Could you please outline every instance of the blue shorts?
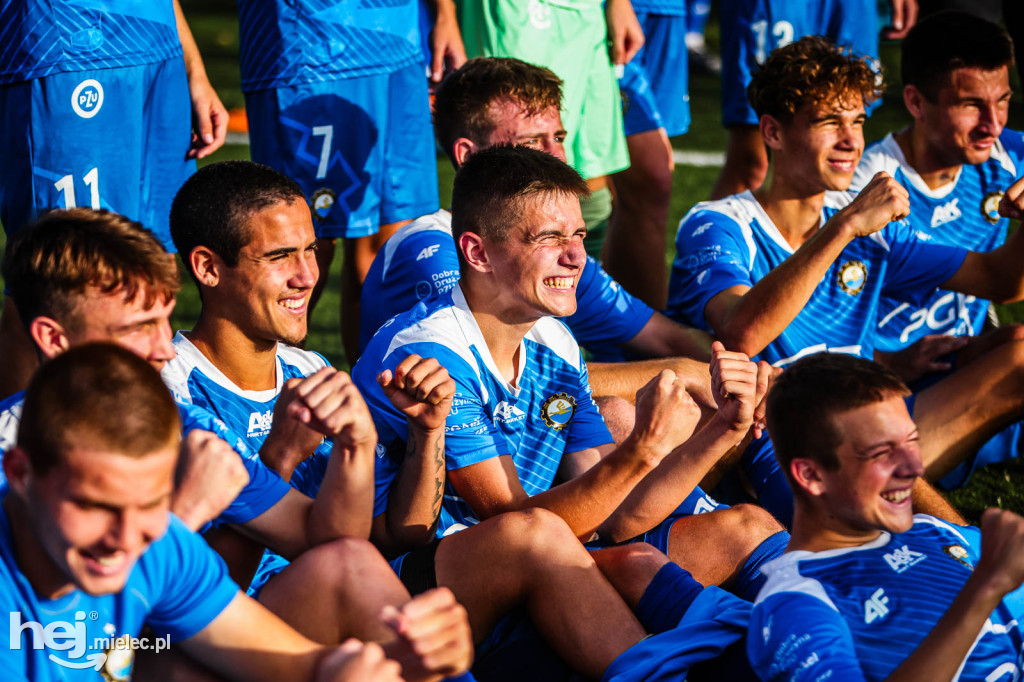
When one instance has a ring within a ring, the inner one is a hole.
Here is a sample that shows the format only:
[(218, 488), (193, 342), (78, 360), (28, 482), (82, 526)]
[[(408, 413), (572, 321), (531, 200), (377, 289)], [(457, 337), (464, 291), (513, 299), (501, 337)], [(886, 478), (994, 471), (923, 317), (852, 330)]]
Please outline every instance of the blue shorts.
[(391, 73), (250, 92), (245, 95), (250, 131), (251, 158), (293, 178), (302, 188), (310, 204), (318, 238), (355, 238), (375, 234), (381, 225), (416, 218), (439, 209), (436, 157), (424, 65), (416, 63)]
[(688, 130), (690, 123), (688, 84), (688, 55), (685, 43), (680, 37), (686, 32), (686, 17), (637, 12), (637, 16), (644, 30), (645, 44), (633, 59), (625, 66), (623, 77), (619, 83), (624, 105), (623, 120), (626, 136), (664, 127), (669, 136), (681, 135)]
[(681, 518), (729, 508), (729, 506), (718, 502), (699, 487), (695, 487), (683, 502), (663, 521), (653, 528), (642, 534), (628, 540), (618, 543), (609, 543), (600, 539), (584, 543), (589, 550), (597, 550), (618, 545), (644, 542), (653, 546), (664, 554), (668, 554), (669, 538), (673, 524)]
[(281, 572), (289, 566), (290, 562), (286, 559), (275, 553), (269, 550), (264, 550), (264, 552), (256, 572), (250, 584), (246, 590), (247, 595), (254, 599), (258, 599), (263, 588), (269, 580)]
[(43, 78), (0, 86), (0, 166), (3, 170), (3, 181), (0, 185), (0, 219), (9, 238), (47, 209), (79, 206), (110, 209), (138, 221), (153, 232), (170, 252), (174, 251), (168, 224), (171, 203), (180, 186), (195, 170), (195, 162), (186, 160), (191, 134), (191, 109), (183, 59), (179, 57), (155, 64), (52, 74)]

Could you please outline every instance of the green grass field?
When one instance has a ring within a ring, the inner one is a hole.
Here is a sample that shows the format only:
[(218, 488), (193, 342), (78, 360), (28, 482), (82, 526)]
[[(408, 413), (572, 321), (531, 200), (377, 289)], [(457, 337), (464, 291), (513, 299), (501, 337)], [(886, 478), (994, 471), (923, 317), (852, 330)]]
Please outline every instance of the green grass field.
[[(234, 0), (181, 0), (205, 60), (212, 82), (229, 108), (244, 106), (239, 86), (236, 5)], [(675, 149), (698, 151), (719, 151), (725, 149), (726, 135), (720, 124), (718, 79), (699, 73), (692, 73), (690, 89), (693, 121), (689, 133), (672, 140)], [(1019, 484), (1024, 463), (1014, 463), (1004, 467), (995, 467), (977, 474), (966, 488), (954, 494), (953, 501), (974, 520), (987, 505), (998, 505), (1024, 513), (1024, 488)], [(339, 301), (338, 286), (340, 263), (337, 259), (330, 269), (328, 286), (313, 316), (307, 347), (318, 350), (339, 367), (348, 367), (339, 335)], [(666, 268), (673, 260), (675, 228), (682, 216), (697, 202), (706, 199), (718, 173), (718, 168), (677, 166), (673, 183), (674, 188), (669, 222), (667, 226), (670, 248), (666, 256)], [(866, 136), (870, 142), (903, 125), (909, 120), (902, 106), (898, 76), (898, 47), (885, 44), (881, 57), (889, 81), (883, 103), (867, 122)], [(190, 328), (199, 310), (199, 299), (192, 284), (186, 280), (174, 317), (175, 328)], [(446, 159), (439, 155), (438, 162), (442, 205), (447, 205), (450, 196), (453, 173)], [(248, 147), (233, 145), (222, 149), (206, 162), (229, 159), (248, 158)], [(1010, 127), (1024, 128), (1024, 106), (1017, 100), (1011, 108)], [(1000, 308), (1000, 317), (1005, 320), (1024, 320), (1024, 307), (1018, 305)], [(714, 16), (708, 26), (708, 41), (714, 48), (717, 43), (717, 28)], [(1014, 72), (1011, 77), (1013, 84), (1020, 84)]]

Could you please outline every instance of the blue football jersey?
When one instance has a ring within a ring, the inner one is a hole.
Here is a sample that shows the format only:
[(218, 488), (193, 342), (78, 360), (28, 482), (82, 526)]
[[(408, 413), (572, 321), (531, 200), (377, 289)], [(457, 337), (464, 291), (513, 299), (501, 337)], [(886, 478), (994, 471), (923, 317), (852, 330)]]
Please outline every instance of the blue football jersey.
[[(368, 402), (378, 432), (377, 487), (374, 515), (386, 510), (387, 493), (401, 461), (408, 429), (405, 416), (393, 407), (375, 380), (382, 369), (393, 369), (410, 354), (436, 358), (456, 382), (456, 391), (445, 429), (446, 468), (457, 469), (503, 455), (511, 455), (524, 489), (530, 496), (551, 488), (564, 454), (610, 443), (612, 439), (591, 397), (586, 367), (577, 344), (563, 323), (553, 318), (541, 318), (522, 341), (519, 353), (519, 375), (511, 385), (497, 368), (459, 286), (424, 302), (389, 321), (370, 343), (353, 370), (353, 380)], [(479, 522), (473, 510), (448, 487), (438, 527), (439, 535), (456, 523), (470, 525)]]
[[(883, 680), (913, 652), (941, 618), (969, 578), (980, 555), (980, 534), (976, 528), (954, 526), (930, 516), (917, 515), (909, 532), (893, 535), (883, 532), (877, 540), (858, 547), (817, 552), (791, 551), (761, 568), (768, 577), (752, 611), (747, 647), (752, 665), (762, 680), (796, 682), (818, 680), (842, 681)], [(1005, 601), (992, 613), (954, 680), (1019, 679), (1020, 657), (1024, 642), (1013, 611)]]
[(247, 92), (269, 88), (327, 81), (392, 72), (422, 60), (420, 42), (417, 0), (239, 0), (242, 89)]
[[(10, 613), (12, 640), (0, 649), (0, 663), (5, 678), (50, 682), (65, 680), (129, 680), (134, 659), (119, 640), (124, 637), (138, 637), (144, 623), (149, 625), (158, 637), (169, 636), (172, 645), (198, 633), (213, 621), (239, 592), (222, 561), (199, 536), (191, 532), (173, 515), (166, 533), (151, 544), (130, 571), (126, 585), (119, 593), (95, 596), (76, 589), (53, 600), (38, 595), (17, 565), (10, 520), (0, 505), (0, 597)], [(0, 497), (7, 496), (6, 486), (0, 488)]]
[(54, 73), (140, 65), (164, 61), (182, 54), (172, 0), (3, 0), (0, 15), (0, 85), (36, 79)]
[(632, 0), (632, 7), (638, 13), (642, 13), (658, 15), (681, 16), (686, 16), (687, 12), (687, 0)]
[[(908, 190), (911, 208), (910, 217), (921, 238), (980, 252), (991, 251), (1004, 243), (1009, 220), (999, 217), (997, 207), (1004, 190), (1018, 178), (1024, 153), (1024, 138), (1019, 131), (1004, 130), (987, 161), (974, 165), (963, 165), (953, 181), (935, 190), (929, 188), (914, 169), (909, 166), (898, 144), (891, 134), (867, 148), (855, 175), (850, 189), (859, 190), (879, 171), (886, 171)], [(878, 337), (876, 346), (880, 351), (892, 352), (902, 349), (929, 334), (968, 335), (981, 333), (989, 307), (989, 301), (961, 293), (938, 289), (920, 303), (883, 295), (878, 310)]]
[[(413, 307), (418, 301), (449, 291), (458, 281), (460, 275), (456, 248), (451, 231), (451, 214), (444, 209), (424, 216), (403, 227), (390, 237), (372, 263), (362, 290), (360, 312), (360, 350), (364, 349), (375, 332), (390, 318)], [(578, 343), (586, 347), (620, 345), (635, 337), (653, 316), (653, 309), (627, 292), (592, 258), (589, 257), (577, 284), (577, 312), (563, 320), (569, 327)]]
[[(797, 317), (757, 356), (781, 367), (813, 352), (841, 352), (872, 358), (875, 344), (875, 320), (880, 295), (884, 292), (911, 300), (921, 300), (958, 270), (967, 251), (920, 239), (907, 220), (893, 222), (875, 234), (851, 241), (831, 266)], [(668, 314), (682, 322), (712, 332), (704, 314), (705, 306), (716, 294), (737, 285), (752, 287), (794, 252), (750, 191), (716, 201), (699, 203), (682, 219), (676, 239), (677, 253), (670, 280)], [(827, 192), (823, 208), (821, 225), (851, 201), (851, 195), (843, 192)]]

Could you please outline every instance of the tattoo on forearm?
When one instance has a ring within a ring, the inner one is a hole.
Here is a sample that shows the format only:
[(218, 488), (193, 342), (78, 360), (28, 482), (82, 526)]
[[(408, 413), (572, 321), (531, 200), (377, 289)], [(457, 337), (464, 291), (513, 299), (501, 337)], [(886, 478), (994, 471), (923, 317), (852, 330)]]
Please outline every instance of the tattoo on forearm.
[(443, 499), (443, 493), (445, 482), (444, 438), (441, 436), (435, 440), (434, 447), (435, 479), (435, 498), (433, 502), (433, 511), (435, 516), (439, 515)]

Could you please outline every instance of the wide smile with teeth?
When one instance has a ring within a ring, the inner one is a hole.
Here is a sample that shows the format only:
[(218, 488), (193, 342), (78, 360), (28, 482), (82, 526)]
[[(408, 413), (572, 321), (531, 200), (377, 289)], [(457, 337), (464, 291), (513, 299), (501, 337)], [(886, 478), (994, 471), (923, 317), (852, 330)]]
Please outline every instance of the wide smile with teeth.
[(562, 289), (567, 290), (572, 289), (575, 284), (575, 277), (548, 277), (543, 280), (543, 284), (547, 287), (557, 289)]
[(112, 554), (100, 556), (92, 553), (83, 551), (82, 553), (88, 561), (90, 563), (94, 564), (94, 572), (109, 575), (116, 573), (123, 567), (126, 559), (126, 555), (124, 551), (119, 551)]
[(894, 503), (900, 503), (908, 499), (911, 495), (911, 489), (906, 489), (904, 490), (900, 490), (888, 491), (881, 493), (881, 496), (888, 501)]
[(290, 310), (300, 310), (304, 308), (306, 301), (305, 297), (297, 299), (287, 299), (279, 301), (279, 304), (286, 308)]

